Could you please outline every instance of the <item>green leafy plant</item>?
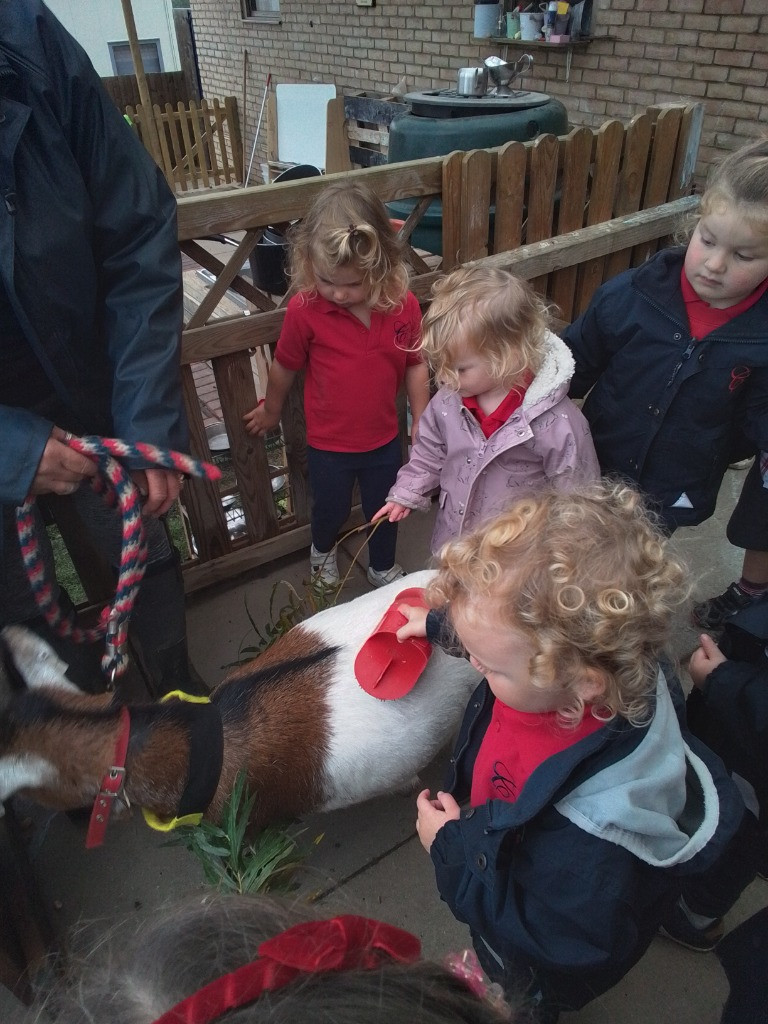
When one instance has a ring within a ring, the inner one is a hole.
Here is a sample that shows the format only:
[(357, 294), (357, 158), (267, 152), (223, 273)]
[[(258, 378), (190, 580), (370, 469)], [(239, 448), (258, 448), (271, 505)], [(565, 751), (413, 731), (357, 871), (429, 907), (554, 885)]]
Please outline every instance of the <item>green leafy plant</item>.
[(221, 825), (204, 820), (199, 825), (179, 827), (166, 845), (182, 845), (200, 861), (206, 881), (224, 892), (251, 893), (290, 888), (293, 876), (307, 855), (298, 845), (298, 838), (306, 830), (290, 826), (286, 828), (270, 826), (257, 833), (249, 826), (256, 795), (249, 792), (244, 773), (239, 773), (231, 795), (225, 805)]

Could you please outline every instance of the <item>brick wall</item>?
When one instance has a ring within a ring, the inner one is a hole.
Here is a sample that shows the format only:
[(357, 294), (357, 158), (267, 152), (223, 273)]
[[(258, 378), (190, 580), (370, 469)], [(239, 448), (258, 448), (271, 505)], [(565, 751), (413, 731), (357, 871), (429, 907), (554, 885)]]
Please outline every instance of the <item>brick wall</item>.
[[(765, 0), (594, 0), (593, 33), (600, 38), (572, 56), (570, 80), (566, 82), (566, 52), (534, 49), (534, 72), (525, 79), (529, 88), (549, 93), (566, 104), (572, 124), (594, 127), (613, 116), (625, 121), (650, 104), (702, 99), (706, 109), (699, 168), (701, 174), (718, 150), (729, 150), (768, 129), (768, 6)], [(439, 0), (427, 0), (411, 5), (379, 0), (374, 8), (356, 7), (353, 1), (281, 0), (281, 24), (266, 24), (242, 18), (239, 0), (190, 0), (204, 90), (207, 96), (237, 96), (248, 153), (252, 144), (266, 75), (272, 72), (272, 83), (333, 81), (342, 90), (389, 91), (404, 77), (408, 91), (453, 86), (457, 68), (477, 62), (490, 53), (506, 54), (498, 44), (472, 42), (473, 8), (470, 0), (451, 5)], [(242, 114), (243, 50), (248, 50), (248, 95), (245, 118)], [(258, 154), (265, 156), (266, 130), (263, 126)], [(509, 46), (507, 59), (514, 60), (524, 50)]]

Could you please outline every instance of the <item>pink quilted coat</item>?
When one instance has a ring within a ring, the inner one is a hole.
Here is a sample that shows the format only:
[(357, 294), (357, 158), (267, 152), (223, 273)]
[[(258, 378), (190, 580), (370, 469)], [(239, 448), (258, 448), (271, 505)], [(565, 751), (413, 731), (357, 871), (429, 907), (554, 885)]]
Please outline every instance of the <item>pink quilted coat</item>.
[(432, 398), (419, 423), (418, 436), (408, 463), (402, 467), (387, 498), (412, 509), (429, 510), (433, 491), (439, 487), (439, 507), (431, 543), (432, 554), (436, 554), (442, 545), (499, 513), (518, 497), (550, 485), (564, 491), (599, 479), (600, 472), (588, 424), (581, 412), (567, 396), (575, 360), (562, 339), (549, 332), (544, 363), (526, 393), (521, 407), (487, 440), (478, 423), (455, 392), (443, 388)]

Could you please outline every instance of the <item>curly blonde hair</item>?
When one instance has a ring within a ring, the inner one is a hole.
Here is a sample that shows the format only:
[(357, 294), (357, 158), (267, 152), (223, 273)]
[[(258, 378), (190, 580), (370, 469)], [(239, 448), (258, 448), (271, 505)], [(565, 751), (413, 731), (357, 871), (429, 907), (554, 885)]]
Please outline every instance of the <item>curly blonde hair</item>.
[(725, 210), (732, 210), (744, 218), (756, 230), (768, 234), (768, 136), (764, 135), (732, 152), (711, 168), (698, 211), (687, 216), (675, 234), (675, 240), (683, 244), (688, 242), (701, 218)]
[(353, 267), (360, 271), (368, 293), (371, 307), (386, 312), (401, 308), (408, 290), (409, 268), (405, 258), (406, 246), (393, 229), (385, 206), (371, 190), (359, 183), (338, 181), (324, 188), (304, 218), (291, 230), (290, 272), (291, 284), (297, 290), (316, 294), (316, 273), (331, 273), (337, 268)]
[(439, 557), (439, 573), (426, 592), (429, 603), (473, 622), (486, 615), (493, 601), (497, 621), (524, 634), (536, 651), (530, 662), (530, 683), (542, 689), (558, 688), (567, 698), (560, 715), (564, 722), (577, 725), (584, 714), (584, 703), (574, 688), (589, 670), (603, 683), (604, 692), (592, 713), (606, 720), (618, 715), (639, 726), (650, 716), (658, 669), (658, 658), (668, 636), (672, 611), (686, 597), (684, 565), (670, 555), (663, 535), (654, 525), (637, 492), (623, 483), (608, 481), (574, 493), (544, 492), (519, 500), (504, 513), (474, 533), (444, 546)]
[(431, 303), (423, 319), (421, 349), (441, 386), (458, 390), (458, 375), (453, 367), (458, 351), (464, 346), (488, 361), (490, 376), (511, 388), (529, 373), (535, 376), (541, 366), (550, 321), (548, 307), (528, 283), (501, 269), (479, 265), (458, 268), (433, 284)]

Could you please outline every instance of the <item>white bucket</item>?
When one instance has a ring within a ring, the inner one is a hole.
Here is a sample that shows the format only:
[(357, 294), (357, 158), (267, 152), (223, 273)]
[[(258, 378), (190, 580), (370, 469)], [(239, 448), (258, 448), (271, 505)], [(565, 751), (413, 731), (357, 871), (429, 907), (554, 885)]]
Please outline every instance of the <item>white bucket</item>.
[(496, 35), (498, 31), (498, 27), (501, 4), (497, 3), (476, 3), (474, 6), (474, 26), (473, 33), (475, 38), (488, 38)]
[(544, 13), (526, 13), (524, 12), (520, 14), (520, 31), (522, 40), (531, 41), (537, 40), (540, 36), (544, 20)]

